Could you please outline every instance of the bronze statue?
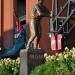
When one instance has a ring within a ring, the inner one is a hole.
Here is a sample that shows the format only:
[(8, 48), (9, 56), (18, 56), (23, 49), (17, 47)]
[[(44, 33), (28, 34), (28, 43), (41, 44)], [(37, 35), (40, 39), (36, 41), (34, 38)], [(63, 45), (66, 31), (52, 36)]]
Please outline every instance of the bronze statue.
[(50, 17), (50, 13), (47, 9), (43, 4), (44, 0), (38, 0), (38, 2), (33, 8), (31, 12), (30, 25), (29, 24), (31, 35), (28, 41), (26, 49), (27, 48), (28, 49), (33, 41), (33, 47), (36, 48), (37, 48), (38, 44), (40, 40), (41, 34), (41, 27), (40, 22), (41, 18), (45, 16)]

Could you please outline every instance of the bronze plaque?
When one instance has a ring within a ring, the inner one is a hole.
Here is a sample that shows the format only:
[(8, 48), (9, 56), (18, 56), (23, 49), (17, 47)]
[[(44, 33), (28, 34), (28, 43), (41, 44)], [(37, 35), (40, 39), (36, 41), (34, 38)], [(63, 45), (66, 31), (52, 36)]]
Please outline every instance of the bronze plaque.
[(30, 71), (32, 70), (37, 66), (44, 63), (44, 50), (40, 49), (30, 49), (28, 52), (28, 70), (29, 72), (28, 73), (32, 72)]

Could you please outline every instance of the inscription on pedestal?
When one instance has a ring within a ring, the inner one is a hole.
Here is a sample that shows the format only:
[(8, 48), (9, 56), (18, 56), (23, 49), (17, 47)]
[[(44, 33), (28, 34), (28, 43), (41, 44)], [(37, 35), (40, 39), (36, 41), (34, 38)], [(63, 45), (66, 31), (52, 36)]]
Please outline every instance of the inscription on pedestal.
[(28, 68), (29, 74), (31, 70), (32, 70), (37, 66), (44, 63), (44, 51), (41, 49), (35, 49), (37, 50), (32, 50), (28, 51)]

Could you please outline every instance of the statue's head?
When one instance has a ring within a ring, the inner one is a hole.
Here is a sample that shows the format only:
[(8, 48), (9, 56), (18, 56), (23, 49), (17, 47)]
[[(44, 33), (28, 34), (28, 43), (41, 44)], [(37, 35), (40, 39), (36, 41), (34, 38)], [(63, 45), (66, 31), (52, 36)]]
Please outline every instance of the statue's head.
[(44, 0), (38, 0), (38, 3), (43, 4)]

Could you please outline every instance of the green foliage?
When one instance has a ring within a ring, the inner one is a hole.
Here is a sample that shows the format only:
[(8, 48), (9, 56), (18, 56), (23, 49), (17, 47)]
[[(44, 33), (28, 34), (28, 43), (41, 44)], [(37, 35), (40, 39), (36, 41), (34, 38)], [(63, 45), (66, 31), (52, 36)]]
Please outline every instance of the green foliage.
[(13, 60), (9, 58), (8, 59), (4, 58), (6, 59), (1, 59), (0, 62), (0, 75), (19, 75), (19, 71), (20, 63), (20, 59), (18, 58), (15, 60)]
[(65, 51), (59, 54), (58, 54), (51, 56), (50, 55), (46, 57), (47, 53), (45, 56), (46, 62), (43, 64), (37, 67), (32, 71), (30, 75), (75, 75), (75, 48), (74, 48), (70, 50), (68, 49)]

